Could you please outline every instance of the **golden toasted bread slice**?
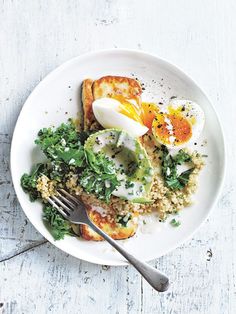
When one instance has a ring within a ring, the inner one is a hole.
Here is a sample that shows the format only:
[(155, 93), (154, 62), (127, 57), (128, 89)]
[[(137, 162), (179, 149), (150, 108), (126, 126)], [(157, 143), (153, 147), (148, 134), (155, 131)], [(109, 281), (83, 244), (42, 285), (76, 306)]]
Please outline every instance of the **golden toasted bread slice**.
[[(89, 209), (88, 212), (90, 219), (99, 227), (111, 237), (116, 240), (125, 239), (132, 237), (135, 233), (137, 229), (137, 223), (133, 221), (135, 220), (130, 220), (128, 221), (126, 227), (121, 224), (117, 222), (111, 222), (107, 216), (103, 216), (98, 212), (92, 209)], [(86, 225), (80, 225), (80, 233), (83, 238), (87, 240), (100, 241), (104, 240), (103, 238)]]
[(88, 79), (84, 79), (82, 87), (82, 99), (84, 115), (84, 130), (95, 129), (100, 129), (101, 127), (94, 117), (92, 109), (92, 102), (98, 98), (107, 97), (112, 97), (121, 96), (125, 98), (131, 99), (135, 99), (139, 104), (140, 100), (140, 97), (142, 93), (142, 89), (140, 83), (136, 80), (132, 78), (116, 76), (105, 76), (95, 81)]

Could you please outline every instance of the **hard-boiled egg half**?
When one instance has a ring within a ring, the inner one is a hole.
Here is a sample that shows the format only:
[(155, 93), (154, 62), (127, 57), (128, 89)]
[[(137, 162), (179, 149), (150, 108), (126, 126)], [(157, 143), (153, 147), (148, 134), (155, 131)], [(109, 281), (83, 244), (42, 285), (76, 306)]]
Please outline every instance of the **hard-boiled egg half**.
[(152, 124), (152, 131), (155, 137), (158, 142), (165, 145), (169, 148), (180, 148), (185, 146), (196, 141), (200, 135), (203, 129), (205, 121), (204, 113), (200, 106), (196, 103), (192, 101), (175, 99), (171, 101), (169, 105), (164, 109), (158, 112)]
[(97, 121), (105, 128), (116, 128), (121, 129), (127, 132), (134, 137), (139, 137), (145, 134), (149, 129), (149, 128), (145, 126), (142, 120), (140, 108), (137, 104), (135, 100), (126, 99), (121, 96), (114, 98), (101, 98), (94, 101), (92, 105), (94, 115)]

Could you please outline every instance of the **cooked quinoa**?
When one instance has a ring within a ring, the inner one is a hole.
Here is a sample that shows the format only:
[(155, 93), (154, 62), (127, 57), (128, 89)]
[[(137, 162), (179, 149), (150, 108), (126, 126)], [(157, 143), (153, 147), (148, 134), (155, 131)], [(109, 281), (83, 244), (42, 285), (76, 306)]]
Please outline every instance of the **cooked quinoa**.
[[(165, 220), (168, 214), (176, 213), (185, 207), (192, 204), (192, 196), (195, 192), (197, 188), (197, 184), (199, 173), (204, 165), (204, 162), (202, 156), (196, 152), (191, 152), (186, 150), (191, 157), (194, 169), (189, 178), (187, 185), (181, 190), (172, 190), (165, 186), (165, 183), (161, 173), (161, 157), (160, 148), (156, 143), (152, 135), (146, 133), (141, 139), (142, 144), (146, 150), (152, 164), (154, 171), (154, 176), (149, 197), (153, 202), (150, 204), (135, 204), (126, 200), (113, 196), (111, 198), (109, 204), (99, 199), (93, 194), (86, 193), (78, 183), (78, 175), (72, 172), (68, 173), (65, 183), (66, 188), (73, 194), (80, 196), (84, 203), (90, 206), (96, 206), (104, 208), (111, 220), (114, 220), (117, 215), (125, 215), (129, 213), (138, 214), (144, 214), (152, 212), (157, 212), (160, 220)], [(51, 195), (55, 194), (55, 182), (50, 180), (49, 178), (44, 175), (38, 177), (36, 189), (40, 192), (43, 199), (47, 199)]]
[(165, 186), (164, 180), (161, 174), (161, 157), (159, 153), (160, 149), (157, 145), (153, 136), (149, 134), (145, 134), (142, 139), (142, 143), (145, 148), (153, 166), (155, 172), (152, 187), (150, 193), (150, 198), (153, 202), (152, 204), (144, 205), (140, 205), (140, 209), (144, 212), (150, 212), (154, 211), (158, 212), (160, 220), (165, 220), (168, 214), (175, 213), (179, 211), (185, 207), (192, 204), (192, 195), (196, 192), (199, 173), (204, 165), (204, 161), (201, 155), (196, 152), (185, 151), (191, 155), (194, 170), (190, 176), (188, 184), (181, 190), (172, 190)]
[(55, 188), (55, 181), (51, 180), (45, 175), (41, 175), (37, 180), (37, 183), (36, 187), (37, 191), (41, 193), (42, 199), (48, 199), (48, 198), (56, 193)]
[(76, 174), (70, 173), (66, 182), (66, 186), (69, 191), (74, 194), (80, 196), (84, 203), (90, 206), (92, 205), (104, 208), (107, 212), (107, 214), (115, 218), (117, 214), (124, 215), (128, 213), (132, 213), (138, 211), (141, 205), (132, 203), (126, 200), (124, 200), (114, 196), (111, 197), (109, 204), (100, 200), (93, 194), (89, 194), (83, 191), (83, 190), (78, 184), (78, 175)]

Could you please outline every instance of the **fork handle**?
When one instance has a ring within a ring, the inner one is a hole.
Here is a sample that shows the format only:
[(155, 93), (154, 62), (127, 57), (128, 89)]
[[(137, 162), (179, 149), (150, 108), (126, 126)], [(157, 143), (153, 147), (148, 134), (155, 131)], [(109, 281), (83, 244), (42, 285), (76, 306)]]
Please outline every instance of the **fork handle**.
[(128, 252), (114, 240), (99, 228), (91, 221), (89, 221), (88, 225), (97, 233), (101, 236), (115, 248), (120, 254), (124, 256), (129, 263), (133, 265), (136, 269), (146, 280), (153, 288), (159, 292), (163, 292), (167, 290), (169, 286), (169, 279), (162, 273), (155, 268), (146, 263), (139, 260)]

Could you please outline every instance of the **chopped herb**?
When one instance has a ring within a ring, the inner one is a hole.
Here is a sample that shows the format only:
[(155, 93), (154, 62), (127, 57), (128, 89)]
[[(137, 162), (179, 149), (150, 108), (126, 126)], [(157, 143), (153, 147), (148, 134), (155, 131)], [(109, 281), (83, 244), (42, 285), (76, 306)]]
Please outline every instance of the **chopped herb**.
[(131, 215), (129, 214), (125, 215), (117, 215), (117, 219), (116, 219), (118, 223), (122, 225), (123, 227), (127, 227), (127, 225), (129, 221), (130, 219), (131, 221)]
[(170, 222), (170, 224), (174, 227), (179, 227), (181, 224), (181, 222), (176, 220), (177, 219), (172, 219)]
[(126, 181), (125, 186), (127, 189), (130, 188), (134, 187), (134, 183), (129, 181)]
[(183, 150), (181, 148), (178, 153), (174, 156), (174, 161), (178, 164), (180, 165), (184, 163), (185, 162), (190, 162), (191, 160), (191, 156)]

